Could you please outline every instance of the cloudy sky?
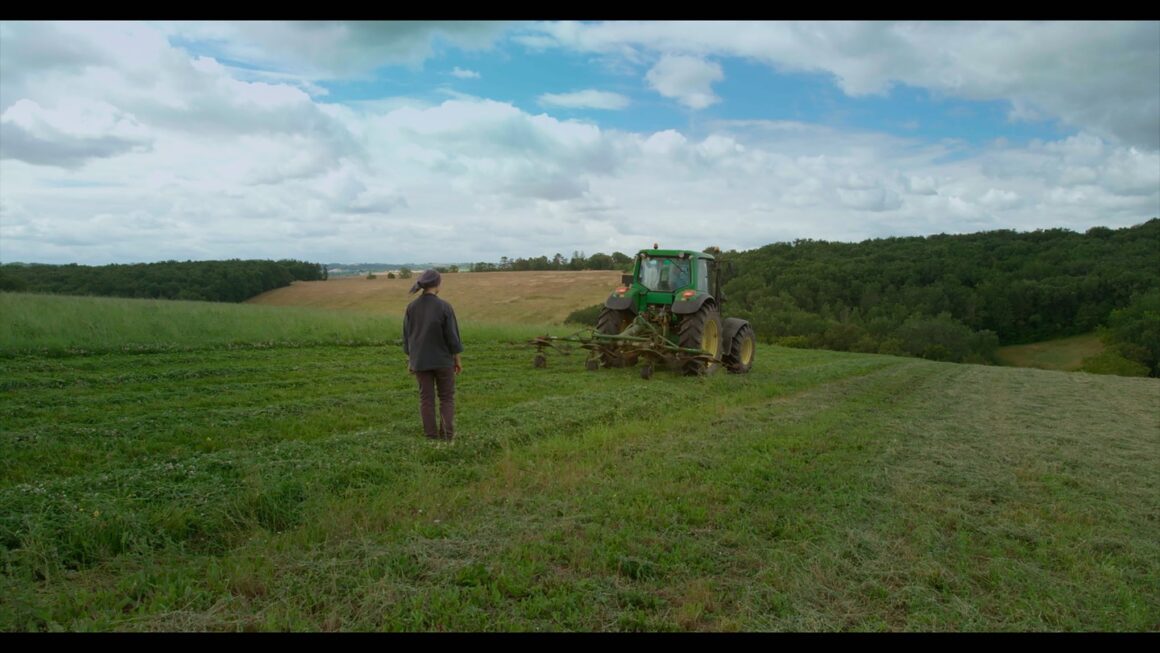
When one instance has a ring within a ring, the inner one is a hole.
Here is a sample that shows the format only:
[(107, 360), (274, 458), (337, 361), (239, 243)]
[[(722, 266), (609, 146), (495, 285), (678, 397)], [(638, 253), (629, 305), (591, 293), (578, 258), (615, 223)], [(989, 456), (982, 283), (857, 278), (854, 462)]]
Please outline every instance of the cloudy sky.
[(878, 22), (342, 23), (294, 22), (64, 23), (0, 21), (0, 261), (95, 264), (236, 258), (294, 258), (317, 262), (463, 262), (636, 250), (656, 242), (666, 247), (744, 249), (803, 238), (845, 241), (1004, 229), (1127, 227), (1160, 215), (1160, 22)]

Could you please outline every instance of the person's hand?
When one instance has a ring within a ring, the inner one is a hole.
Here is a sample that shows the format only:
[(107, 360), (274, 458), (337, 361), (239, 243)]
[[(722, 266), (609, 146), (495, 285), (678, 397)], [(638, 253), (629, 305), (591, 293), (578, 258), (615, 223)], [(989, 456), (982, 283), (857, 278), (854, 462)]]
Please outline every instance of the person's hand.
[(455, 355), (453, 359), (453, 370), (455, 375), (461, 374), (462, 370), (462, 366), (461, 359), (459, 355)]
[(416, 372), (408, 359), (407, 365), (408, 373), (413, 374)]

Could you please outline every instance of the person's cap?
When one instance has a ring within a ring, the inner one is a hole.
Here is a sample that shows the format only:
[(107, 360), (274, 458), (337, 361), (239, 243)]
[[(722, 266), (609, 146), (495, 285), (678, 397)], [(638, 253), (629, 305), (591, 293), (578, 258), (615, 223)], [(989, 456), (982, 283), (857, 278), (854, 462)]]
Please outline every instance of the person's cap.
[(424, 271), (417, 281), (413, 284), (410, 290), (412, 294), (422, 289), (426, 289), (439, 286), (441, 282), (441, 274), (436, 270), (432, 268)]

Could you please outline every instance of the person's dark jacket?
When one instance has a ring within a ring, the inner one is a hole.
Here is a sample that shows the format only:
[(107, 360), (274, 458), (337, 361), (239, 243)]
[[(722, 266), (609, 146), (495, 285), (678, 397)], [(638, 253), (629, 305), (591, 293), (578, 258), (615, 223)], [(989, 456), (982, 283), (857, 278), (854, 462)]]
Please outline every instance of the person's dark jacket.
[(409, 304), (405, 312), (403, 324), (403, 351), (408, 354), (411, 370), (422, 371), (454, 367), (454, 354), (462, 353), (463, 349), (455, 315), (451, 305), (434, 294), (424, 293)]

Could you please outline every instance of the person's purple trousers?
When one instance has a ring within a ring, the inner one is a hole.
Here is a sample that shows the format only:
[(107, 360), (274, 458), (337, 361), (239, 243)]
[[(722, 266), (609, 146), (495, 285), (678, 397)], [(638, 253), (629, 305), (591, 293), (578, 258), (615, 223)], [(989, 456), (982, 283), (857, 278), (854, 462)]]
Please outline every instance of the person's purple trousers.
[[(454, 367), (415, 372), (420, 392), (420, 413), (424, 432), (428, 438), (450, 440), (454, 437), (454, 406), (455, 380)], [(438, 395), (440, 421), (437, 426), (435, 404)]]

